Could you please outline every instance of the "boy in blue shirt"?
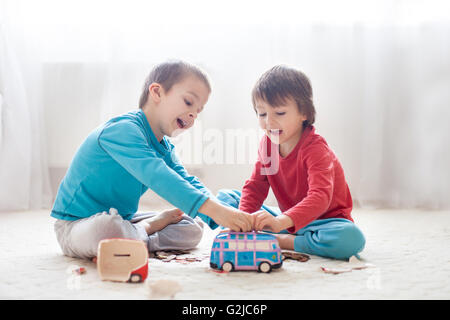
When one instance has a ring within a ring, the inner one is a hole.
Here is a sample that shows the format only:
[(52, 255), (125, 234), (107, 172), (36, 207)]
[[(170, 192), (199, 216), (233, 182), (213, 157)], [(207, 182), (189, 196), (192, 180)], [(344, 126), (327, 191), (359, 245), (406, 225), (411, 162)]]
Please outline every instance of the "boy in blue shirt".
[[(175, 154), (173, 145), (168, 138), (190, 128), (208, 100), (211, 89), (206, 75), (196, 67), (181, 61), (163, 63), (155, 67), (147, 77), (139, 103), (139, 109), (114, 118), (97, 128), (89, 134), (76, 153), (65, 176), (60, 184), (51, 215), (57, 219), (55, 226), (56, 236), (64, 254), (74, 257), (89, 258), (96, 257), (98, 242), (107, 238), (125, 238), (138, 239), (147, 243), (149, 251), (169, 249), (187, 249), (195, 247), (201, 239), (203, 228), (194, 219), (197, 215), (212, 228), (216, 228), (218, 224), (236, 231), (251, 231), (252, 221), (250, 215), (237, 209), (222, 205), (196, 177), (189, 175)], [(149, 188), (177, 208), (158, 213), (137, 213), (140, 196)]]

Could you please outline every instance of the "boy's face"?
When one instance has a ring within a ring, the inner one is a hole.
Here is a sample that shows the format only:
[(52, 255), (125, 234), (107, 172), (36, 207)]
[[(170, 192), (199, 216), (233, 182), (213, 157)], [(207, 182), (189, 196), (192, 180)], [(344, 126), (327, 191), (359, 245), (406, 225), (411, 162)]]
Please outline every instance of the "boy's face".
[(198, 115), (203, 109), (209, 97), (210, 92), (204, 82), (194, 76), (186, 76), (183, 80), (173, 85), (169, 91), (167, 92), (161, 87), (158, 105), (159, 131), (162, 135), (166, 135), (170, 137), (178, 135), (179, 133), (192, 127)]
[(286, 103), (282, 105), (274, 107), (262, 100), (258, 99), (255, 102), (255, 107), (257, 114), (260, 127), (264, 130), (266, 135), (271, 139), (271, 141), (277, 144), (291, 146), (295, 146), (301, 136), (303, 129), (303, 121), (306, 120), (306, 116), (300, 113), (296, 103), (291, 99), (287, 99)]

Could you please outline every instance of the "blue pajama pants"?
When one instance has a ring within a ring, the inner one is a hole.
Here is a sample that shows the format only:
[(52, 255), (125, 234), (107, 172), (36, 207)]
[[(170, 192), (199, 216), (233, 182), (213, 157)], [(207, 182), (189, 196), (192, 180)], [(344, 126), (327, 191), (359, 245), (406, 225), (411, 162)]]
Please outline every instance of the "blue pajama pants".
[[(354, 255), (356, 256), (363, 250), (365, 243), (365, 238), (361, 231), (352, 221), (341, 218), (332, 218), (316, 220), (296, 232), (294, 242), (294, 251), (325, 257), (337, 259), (347, 259)], [(241, 197), (241, 193), (236, 190), (221, 189), (216, 196), (223, 204), (238, 208)], [(280, 208), (263, 205), (261, 209), (271, 213), (274, 217), (281, 214)], [(288, 230), (284, 230), (279, 233), (289, 234)]]

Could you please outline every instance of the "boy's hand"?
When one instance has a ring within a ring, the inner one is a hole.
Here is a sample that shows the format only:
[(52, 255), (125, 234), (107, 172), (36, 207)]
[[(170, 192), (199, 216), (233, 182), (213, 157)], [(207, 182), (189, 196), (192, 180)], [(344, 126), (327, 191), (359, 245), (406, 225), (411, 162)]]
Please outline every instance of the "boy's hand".
[(224, 207), (222, 211), (213, 218), (215, 222), (224, 227), (229, 228), (233, 231), (238, 231), (247, 232), (253, 229), (252, 223), (252, 219), (251, 215), (236, 209), (232, 208)]
[(272, 232), (277, 233), (294, 225), (294, 224), (291, 218), (285, 215), (281, 215), (277, 217), (275, 217), (266, 211), (262, 210), (253, 214), (254, 215), (253, 226), (255, 230), (259, 231), (264, 230)]
[(219, 203), (212, 199), (207, 199), (199, 209), (199, 212), (205, 214), (214, 220), (218, 224), (226, 228), (229, 228), (234, 231), (240, 231), (247, 232), (253, 230), (253, 217), (249, 214), (239, 210), (231, 207), (225, 206)]
[(255, 220), (255, 216), (252, 214), (244, 212), (245, 213), (243, 213), (250, 223), (251, 227), (248, 231), (252, 231), (255, 230), (254, 223)]

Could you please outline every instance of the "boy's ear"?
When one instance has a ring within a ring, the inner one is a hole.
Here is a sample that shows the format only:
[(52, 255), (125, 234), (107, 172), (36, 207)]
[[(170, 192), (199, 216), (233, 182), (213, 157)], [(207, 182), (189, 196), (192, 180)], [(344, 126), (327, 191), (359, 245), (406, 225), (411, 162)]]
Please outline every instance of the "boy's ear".
[(306, 114), (302, 112), (300, 112), (300, 116), (302, 121), (303, 122), (307, 120), (308, 120), (308, 118)]
[(163, 89), (161, 85), (157, 83), (153, 83), (149, 85), (149, 96), (155, 103), (159, 103), (161, 101), (161, 97)]

